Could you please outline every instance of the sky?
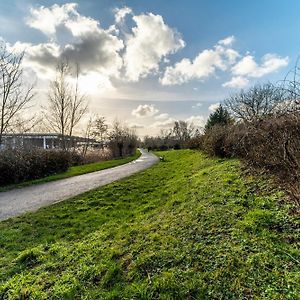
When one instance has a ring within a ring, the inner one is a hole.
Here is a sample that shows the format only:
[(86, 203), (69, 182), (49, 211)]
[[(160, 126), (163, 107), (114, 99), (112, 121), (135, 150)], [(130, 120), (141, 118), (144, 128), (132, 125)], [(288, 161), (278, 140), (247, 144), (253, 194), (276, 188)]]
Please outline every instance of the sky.
[(116, 118), (136, 130), (139, 136), (147, 134), (153, 135), (169, 127), (178, 119), (192, 122), (197, 126), (203, 126), (209, 114), (230, 95), (258, 83), (280, 81), (294, 65), (300, 52), (300, 30), (300, 1), (262, 0), (243, 1), (235, 0), (136, 0), (60, 1), (0, 0), (0, 38), (14, 51), (27, 51), (24, 60), (25, 80), (36, 82), (36, 110), (47, 102), (47, 94), (49, 83), (55, 76), (56, 61), (66, 56), (70, 63), (79, 63), (81, 71), (80, 88), (87, 96), (89, 103), (89, 115), (96, 114), (106, 117), (109, 123)]

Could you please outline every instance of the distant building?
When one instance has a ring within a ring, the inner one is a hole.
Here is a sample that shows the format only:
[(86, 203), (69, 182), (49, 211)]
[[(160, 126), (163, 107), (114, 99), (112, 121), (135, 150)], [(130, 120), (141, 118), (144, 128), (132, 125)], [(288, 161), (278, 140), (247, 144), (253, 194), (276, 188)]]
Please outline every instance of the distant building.
[(15, 148), (19, 147), (24, 148), (33, 148), (38, 147), (36, 148), (51, 149), (58, 149), (62, 148), (63, 144), (63, 139), (68, 147), (78, 147), (86, 145), (87, 143), (90, 145), (95, 145), (97, 144), (95, 139), (91, 139), (82, 137), (74, 136), (63, 136), (59, 134), (53, 134), (49, 133), (45, 134), (37, 133), (24, 133), (22, 134), (18, 133), (13, 134), (4, 134), (2, 137), (2, 143), (1, 148)]

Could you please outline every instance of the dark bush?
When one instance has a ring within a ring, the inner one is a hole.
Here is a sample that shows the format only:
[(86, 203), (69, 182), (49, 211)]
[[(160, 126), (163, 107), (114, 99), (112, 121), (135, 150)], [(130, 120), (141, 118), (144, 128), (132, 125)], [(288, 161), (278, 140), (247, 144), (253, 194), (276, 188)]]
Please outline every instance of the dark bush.
[(176, 143), (173, 148), (175, 149), (173, 150), (180, 150), (181, 149), (181, 145), (178, 143)]
[(169, 149), (167, 145), (163, 144), (164, 145), (161, 145), (157, 148), (161, 151), (165, 151)]
[(135, 154), (138, 144), (138, 139), (136, 135), (134, 130), (128, 128), (116, 120), (113, 125), (113, 127), (110, 133), (109, 134), (109, 143), (108, 145), (113, 157), (121, 157)]
[(186, 144), (186, 147), (190, 149), (200, 149), (202, 148), (203, 140), (203, 136), (192, 137)]
[(265, 170), (271, 174), (275, 175), (291, 195), (298, 208), (300, 208), (300, 114), (287, 114), (283, 116), (271, 116), (251, 122), (241, 122), (234, 125), (226, 126), (214, 126), (205, 133), (202, 137), (202, 141), (200, 148), (209, 154), (222, 157), (237, 157), (242, 159), (247, 165), (256, 169)]
[(0, 186), (16, 183), (19, 183), (28, 180), (36, 179), (48, 176), (57, 173), (67, 171), (71, 164), (71, 156), (68, 152), (57, 150), (53, 150), (33, 149), (29, 150), (19, 149), (7, 149), (0, 152)]
[(232, 153), (228, 153), (225, 148), (225, 143), (230, 130), (228, 129), (232, 126), (226, 126), (216, 125), (205, 131), (207, 132), (202, 137), (201, 149), (210, 155), (215, 156), (226, 157), (230, 157)]
[(75, 152), (71, 152), (71, 165), (74, 166), (82, 165), (82, 164), (86, 163), (86, 159), (81, 153), (74, 151)]
[(299, 179), (300, 173), (300, 115), (285, 115), (287, 116), (275, 117), (271, 117), (249, 124), (242, 124), (231, 127), (230, 133), (227, 137), (225, 143), (225, 151), (230, 152), (234, 156), (240, 157), (245, 159), (254, 166), (263, 167), (283, 178), (289, 178), (294, 181)]

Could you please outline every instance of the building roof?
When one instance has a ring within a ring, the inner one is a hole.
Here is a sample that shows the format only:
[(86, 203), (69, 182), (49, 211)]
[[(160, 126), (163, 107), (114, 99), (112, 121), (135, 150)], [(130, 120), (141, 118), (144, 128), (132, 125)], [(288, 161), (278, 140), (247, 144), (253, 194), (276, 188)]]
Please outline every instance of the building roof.
[[(8, 133), (2, 135), (5, 139), (5, 137), (28, 138), (44, 138), (61, 139), (63, 136), (61, 134), (53, 133)], [(78, 141), (97, 141), (94, 139), (76, 136), (71, 136), (66, 135), (65, 137), (66, 139), (70, 139)]]

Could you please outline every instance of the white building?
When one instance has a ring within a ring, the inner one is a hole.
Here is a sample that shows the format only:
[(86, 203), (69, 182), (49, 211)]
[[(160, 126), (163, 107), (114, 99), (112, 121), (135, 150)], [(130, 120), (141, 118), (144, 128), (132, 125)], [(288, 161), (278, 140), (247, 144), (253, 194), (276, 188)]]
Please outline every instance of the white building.
[(74, 136), (63, 136), (59, 134), (54, 134), (50, 133), (45, 134), (39, 133), (25, 133), (21, 134), (15, 133), (17, 134), (4, 134), (2, 137), (2, 147), (6, 148), (9, 147), (14, 148), (19, 147), (26, 148), (30, 148), (34, 147), (46, 149), (58, 149), (62, 148), (63, 142), (69, 147), (79, 147), (87, 144), (91, 145), (95, 145), (96, 143), (95, 139), (91, 139), (82, 137)]

